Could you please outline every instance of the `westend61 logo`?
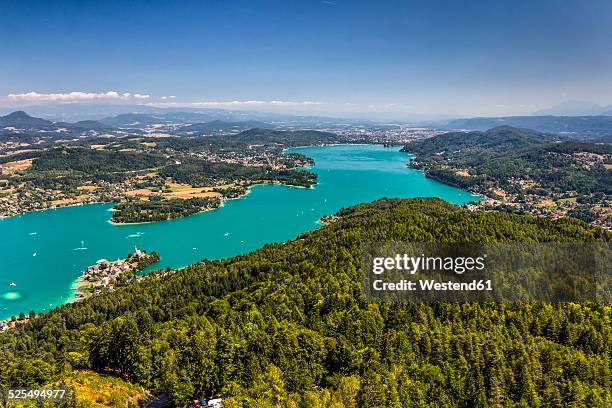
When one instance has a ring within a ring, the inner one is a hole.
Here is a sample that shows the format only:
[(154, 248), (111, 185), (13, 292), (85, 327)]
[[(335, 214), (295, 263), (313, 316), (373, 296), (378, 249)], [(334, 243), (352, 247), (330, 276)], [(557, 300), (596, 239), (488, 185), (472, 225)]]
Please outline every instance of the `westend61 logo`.
[(395, 243), (362, 243), (363, 256), (362, 283), (364, 292), (370, 301), (505, 301), (612, 301), (611, 247), (609, 243), (495, 243), (479, 244)]

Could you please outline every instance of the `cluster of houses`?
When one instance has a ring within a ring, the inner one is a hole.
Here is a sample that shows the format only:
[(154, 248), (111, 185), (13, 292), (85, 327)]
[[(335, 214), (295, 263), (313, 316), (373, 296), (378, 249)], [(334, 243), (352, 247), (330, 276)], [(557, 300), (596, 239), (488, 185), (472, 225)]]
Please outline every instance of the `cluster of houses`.
[[(81, 284), (79, 286), (80, 290), (74, 295), (78, 298), (83, 298), (87, 296), (84, 292), (84, 287), (89, 287), (93, 294), (97, 294), (103, 289), (113, 290), (116, 283), (123, 279), (132, 277), (133, 273), (141, 269), (145, 266), (159, 259), (155, 252), (149, 254), (139, 249), (135, 245), (133, 253), (129, 254), (127, 258), (114, 261), (109, 261), (105, 259), (98, 260), (96, 264), (89, 266), (83, 273), (79, 280)], [(87, 285), (88, 282), (91, 286)]]

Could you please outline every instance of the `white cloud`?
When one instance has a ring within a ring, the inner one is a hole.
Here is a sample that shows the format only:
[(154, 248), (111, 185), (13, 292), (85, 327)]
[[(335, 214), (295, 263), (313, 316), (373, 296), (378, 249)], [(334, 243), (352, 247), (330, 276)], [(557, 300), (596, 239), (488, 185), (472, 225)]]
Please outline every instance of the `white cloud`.
[(86, 92), (76, 91), (65, 93), (42, 93), (31, 91), (33, 92), (21, 93), (10, 93), (7, 97), (10, 101), (19, 102), (73, 102), (99, 100), (124, 100), (132, 97), (138, 99), (146, 99), (151, 96), (147, 94), (142, 94), (120, 93), (116, 91), (111, 91), (99, 93), (93, 92)]
[[(88, 92), (76, 91), (64, 93), (43, 93), (33, 91), (25, 93), (12, 93), (8, 95), (6, 100), (13, 103), (70, 102), (83, 102), (99, 100), (114, 100), (121, 101), (134, 100), (141, 101), (154, 99), (150, 94), (111, 91), (105, 92)], [(161, 107), (201, 107), (238, 108), (259, 107), (282, 108), (318, 106), (323, 103), (315, 101), (258, 100), (201, 101), (189, 102), (176, 102), (177, 95), (167, 95), (159, 97), (159, 102), (150, 102), (149, 105)]]
[[(268, 101), (260, 100), (234, 100), (232, 101), (211, 101), (189, 102), (182, 103), (180, 102), (170, 102), (158, 104), (157, 105), (175, 106), (194, 107), (227, 107), (272, 106), (293, 107), (306, 106), (321, 105), (321, 102), (309, 101), (290, 101), (272, 100)], [(174, 96), (170, 96), (167, 98), (174, 98)], [(164, 97), (160, 98), (164, 100)]]
[(288, 106), (302, 106), (317, 105), (321, 105), (321, 102), (309, 101), (296, 102), (290, 101), (278, 101), (274, 100), (269, 103), (273, 105)]

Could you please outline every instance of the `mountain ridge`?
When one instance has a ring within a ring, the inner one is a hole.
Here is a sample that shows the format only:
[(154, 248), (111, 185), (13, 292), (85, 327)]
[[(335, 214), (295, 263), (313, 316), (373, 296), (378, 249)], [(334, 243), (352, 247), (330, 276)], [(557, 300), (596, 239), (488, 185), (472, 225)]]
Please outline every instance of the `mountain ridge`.
[(534, 116), (546, 116), (550, 115), (557, 116), (592, 116), (601, 115), (608, 111), (612, 111), (612, 105), (603, 106), (589, 101), (569, 100), (570, 101), (565, 101), (545, 109), (541, 109), (531, 114)]
[(508, 116), (504, 117), (482, 117), (466, 118), (451, 120), (441, 127), (446, 130), (455, 130), (484, 131), (501, 125), (505, 125), (517, 128), (525, 128), (546, 133), (553, 133), (563, 135), (578, 140), (612, 139), (612, 116)]

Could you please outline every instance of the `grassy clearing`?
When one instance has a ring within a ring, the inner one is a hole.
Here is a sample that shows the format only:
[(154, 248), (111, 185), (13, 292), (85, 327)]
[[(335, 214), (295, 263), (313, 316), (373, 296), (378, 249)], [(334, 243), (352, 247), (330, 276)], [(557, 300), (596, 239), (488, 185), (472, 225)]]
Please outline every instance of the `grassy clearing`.
[[(87, 371), (79, 370), (68, 373), (58, 382), (44, 386), (45, 389), (62, 388), (66, 388), (73, 394), (76, 401), (76, 406), (84, 408), (102, 408), (106, 407), (123, 408), (141, 407), (148, 401), (152, 399), (152, 394), (144, 388), (130, 383), (119, 378), (97, 374), (91, 371)], [(30, 401), (12, 404), (11, 406), (17, 408), (50, 407), (59, 406), (51, 401), (40, 403)]]
[(109, 376), (105, 376), (89, 371), (75, 371), (63, 381), (69, 386), (74, 388), (77, 401), (88, 407), (136, 407), (141, 405), (141, 403), (150, 399), (151, 395), (149, 391), (140, 386), (134, 385), (121, 379)]

